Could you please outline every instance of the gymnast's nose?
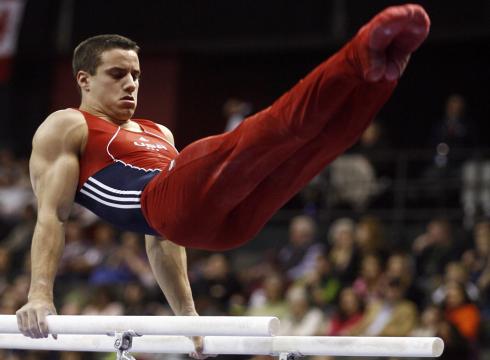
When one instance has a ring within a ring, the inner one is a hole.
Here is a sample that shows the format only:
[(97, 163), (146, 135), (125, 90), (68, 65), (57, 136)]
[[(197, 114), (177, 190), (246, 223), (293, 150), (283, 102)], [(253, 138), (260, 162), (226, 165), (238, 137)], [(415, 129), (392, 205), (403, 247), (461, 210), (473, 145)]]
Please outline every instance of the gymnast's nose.
[(131, 93), (136, 90), (138, 86), (137, 83), (137, 79), (134, 79), (132, 75), (130, 74), (129, 73), (126, 77), (126, 80), (124, 84), (124, 90), (127, 92)]

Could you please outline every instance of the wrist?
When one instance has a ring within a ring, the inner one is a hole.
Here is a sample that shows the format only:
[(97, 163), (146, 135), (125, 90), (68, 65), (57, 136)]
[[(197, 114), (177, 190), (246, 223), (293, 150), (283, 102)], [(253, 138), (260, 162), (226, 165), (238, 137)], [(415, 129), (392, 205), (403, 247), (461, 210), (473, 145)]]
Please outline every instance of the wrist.
[(51, 291), (44, 289), (30, 289), (27, 297), (29, 301), (33, 301), (37, 300), (48, 301), (52, 302), (54, 297), (52, 291)]
[(191, 307), (187, 307), (180, 309), (180, 311), (175, 315), (184, 316), (199, 316), (199, 315), (193, 306)]

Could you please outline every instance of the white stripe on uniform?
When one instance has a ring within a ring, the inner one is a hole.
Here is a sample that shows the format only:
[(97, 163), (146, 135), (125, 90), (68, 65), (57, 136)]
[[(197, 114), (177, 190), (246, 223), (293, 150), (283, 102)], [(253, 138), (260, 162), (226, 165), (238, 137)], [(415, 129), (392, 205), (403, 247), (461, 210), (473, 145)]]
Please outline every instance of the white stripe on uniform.
[(119, 204), (106, 201), (87, 191), (81, 188), (80, 192), (100, 203), (110, 207), (116, 208), (127, 209), (134, 209), (141, 208), (141, 204)]

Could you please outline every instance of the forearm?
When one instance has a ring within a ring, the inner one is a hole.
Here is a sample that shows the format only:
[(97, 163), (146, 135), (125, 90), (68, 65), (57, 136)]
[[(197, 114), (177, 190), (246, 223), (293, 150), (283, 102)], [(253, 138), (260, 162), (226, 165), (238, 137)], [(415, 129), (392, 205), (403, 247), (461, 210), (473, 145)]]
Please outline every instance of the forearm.
[(53, 299), (53, 290), (54, 282), (59, 263), (64, 247), (64, 236), (63, 223), (59, 221), (56, 217), (42, 217), (38, 219), (34, 232), (31, 250), (31, 284), (29, 292), (29, 300), (41, 298), (51, 300)]
[(168, 241), (163, 240), (150, 236), (146, 236), (146, 249), (151, 267), (155, 277), (160, 287), (173, 311), (177, 315), (197, 315), (195, 308), (187, 271), (187, 261), (185, 248)]

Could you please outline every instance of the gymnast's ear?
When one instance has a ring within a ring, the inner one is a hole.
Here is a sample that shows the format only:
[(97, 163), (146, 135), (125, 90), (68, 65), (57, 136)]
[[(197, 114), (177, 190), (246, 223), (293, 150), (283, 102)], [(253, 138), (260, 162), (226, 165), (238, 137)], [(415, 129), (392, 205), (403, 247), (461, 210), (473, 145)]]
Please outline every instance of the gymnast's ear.
[(79, 87), (82, 93), (84, 92), (88, 92), (90, 89), (90, 75), (88, 72), (81, 70), (76, 74), (76, 80)]

